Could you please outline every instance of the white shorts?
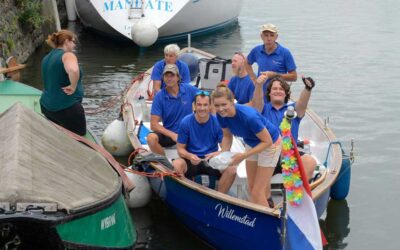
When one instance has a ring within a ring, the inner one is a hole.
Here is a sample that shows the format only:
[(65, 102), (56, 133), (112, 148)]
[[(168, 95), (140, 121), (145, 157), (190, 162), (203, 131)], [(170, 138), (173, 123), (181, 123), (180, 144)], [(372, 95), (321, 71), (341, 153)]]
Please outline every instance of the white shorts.
[[(251, 156), (246, 159), (248, 161), (257, 161), (258, 163), (257, 165), (261, 167), (268, 167), (275, 168), (279, 159), (281, 152), (281, 137), (279, 137), (277, 141), (271, 146), (267, 148), (259, 153)], [(245, 147), (246, 151), (253, 148), (246, 144), (245, 143)]]

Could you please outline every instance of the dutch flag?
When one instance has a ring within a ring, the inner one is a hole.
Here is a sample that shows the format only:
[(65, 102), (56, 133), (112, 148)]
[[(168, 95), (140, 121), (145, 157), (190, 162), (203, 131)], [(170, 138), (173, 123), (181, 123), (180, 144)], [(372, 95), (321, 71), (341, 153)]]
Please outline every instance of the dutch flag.
[(287, 209), (287, 218), (286, 227), (287, 231), (286, 240), (284, 247), (284, 250), (321, 250), (326, 243), (325, 239), (320, 228), (316, 211), (311, 192), (300, 156), (295, 143), (293, 143), (293, 137), (292, 142), (294, 146), (295, 155), (298, 160), (298, 164), (303, 182), (303, 200), (299, 206), (295, 207), (288, 204)]

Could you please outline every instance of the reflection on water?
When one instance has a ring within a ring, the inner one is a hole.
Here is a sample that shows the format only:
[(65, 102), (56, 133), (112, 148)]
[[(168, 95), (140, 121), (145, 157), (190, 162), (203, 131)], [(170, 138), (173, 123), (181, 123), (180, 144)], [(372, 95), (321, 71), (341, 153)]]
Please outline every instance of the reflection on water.
[(325, 220), (321, 220), (320, 224), (323, 231), (327, 240), (328, 244), (324, 249), (330, 250), (345, 249), (348, 244), (345, 240), (350, 232), (350, 210), (346, 200), (339, 200), (341, 201), (331, 199), (328, 203)]
[(150, 204), (143, 208), (131, 209), (131, 215), (138, 233), (138, 240), (135, 249), (145, 249), (168, 250), (186, 249), (197, 250), (206, 250), (211, 248), (189, 231), (179, 222), (175, 218), (172, 213), (163, 202), (163, 201), (154, 195)]

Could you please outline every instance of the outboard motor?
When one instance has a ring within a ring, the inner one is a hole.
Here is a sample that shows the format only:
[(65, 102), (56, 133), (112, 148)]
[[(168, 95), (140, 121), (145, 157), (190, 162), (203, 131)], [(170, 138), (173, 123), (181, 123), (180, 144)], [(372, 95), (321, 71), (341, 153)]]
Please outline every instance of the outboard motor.
[(188, 65), (189, 68), (191, 81), (192, 81), (198, 76), (199, 70), (199, 60), (196, 55), (195, 55), (191, 53), (184, 53), (180, 55), (179, 54), (178, 60), (180, 60), (184, 62)]

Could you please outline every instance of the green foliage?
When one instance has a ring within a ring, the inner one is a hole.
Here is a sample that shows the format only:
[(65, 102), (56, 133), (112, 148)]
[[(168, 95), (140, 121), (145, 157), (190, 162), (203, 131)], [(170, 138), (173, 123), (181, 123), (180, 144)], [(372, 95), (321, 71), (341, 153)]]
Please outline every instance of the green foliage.
[(31, 27), (36, 29), (41, 27), (44, 23), (46, 21), (41, 12), (42, 6), (42, 2), (39, 0), (16, 0), (15, 2), (18, 9), (18, 20), (22, 26), (26, 26)]
[(6, 40), (6, 44), (9, 50), (12, 51), (15, 47), (15, 45), (13, 41), (9, 38)]

